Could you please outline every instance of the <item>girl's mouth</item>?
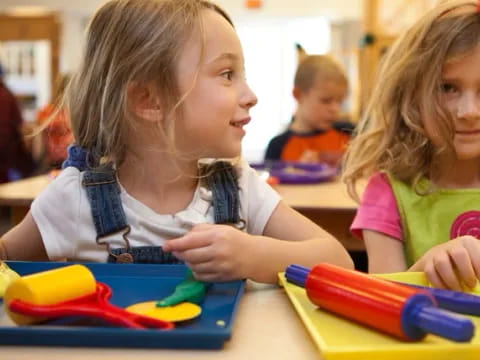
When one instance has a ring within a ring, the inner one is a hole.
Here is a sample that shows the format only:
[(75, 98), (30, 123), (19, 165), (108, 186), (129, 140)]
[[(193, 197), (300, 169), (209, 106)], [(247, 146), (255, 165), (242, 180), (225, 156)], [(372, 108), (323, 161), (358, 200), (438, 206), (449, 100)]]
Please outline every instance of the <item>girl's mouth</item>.
[(242, 128), (250, 122), (251, 118), (249, 117), (245, 118), (244, 119), (231, 121), (230, 124), (231, 125), (235, 127)]

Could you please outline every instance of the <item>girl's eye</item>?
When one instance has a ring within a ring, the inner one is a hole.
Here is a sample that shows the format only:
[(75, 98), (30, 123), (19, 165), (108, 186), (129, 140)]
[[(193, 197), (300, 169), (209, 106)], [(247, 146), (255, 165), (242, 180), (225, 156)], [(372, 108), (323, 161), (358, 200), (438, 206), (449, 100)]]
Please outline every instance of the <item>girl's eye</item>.
[(444, 93), (453, 93), (457, 91), (457, 88), (453, 85), (449, 83), (445, 83), (441, 85), (441, 91)]
[(220, 75), (230, 81), (232, 80), (233, 76), (233, 71), (231, 70), (227, 70), (229, 71), (225, 71)]

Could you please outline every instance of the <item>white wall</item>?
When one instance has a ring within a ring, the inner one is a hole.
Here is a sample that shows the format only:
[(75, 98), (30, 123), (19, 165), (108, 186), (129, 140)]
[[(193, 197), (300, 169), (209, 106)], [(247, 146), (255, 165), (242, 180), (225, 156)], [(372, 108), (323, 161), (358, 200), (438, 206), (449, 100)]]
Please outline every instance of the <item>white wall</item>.
[(244, 7), (245, 0), (213, 0), (226, 9), (232, 17), (255, 16), (263, 17), (268, 16), (287, 16), (291, 17), (310, 16), (324, 16), (333, 20), (358, 19), (362, 18), (362, 12), (363, 0), (263, 0), (262, 8), (249, 10)]
[[(324, 16), (334, 19), (360, 19), (362, 15), (362, 10), (363, 0), (263, 0), (263, 6), (259, 9), (253, 10), (249, 10), (244, 7), (245, 0), (213, 0), (226, 9), (232, 17), (253, 16)], [(45, 6), (57, 10), (65, 10), (89, 14), (106, 0), (81, 0), (77, 1), (65, 0), (1, 0), (0, 5), (0, 10), (5, 10), (11, 7), (22, 6)]]
[(330, 50), (330, 29), (329, 22), (323, 17), (279, 17), (266, 19), (244, 18), (235, 22), (237, 32), (242, 43), (245, 56), (245, 65), (247, 82), (258, 97), (258, 103), (251, 111), (252, 122), (247, 126), (247, 133), (243, 143), (243, 155), (248, 161), (257, 162), (263, 160), (265, 148), (272, 137), (285, 130), (290, 122), (296, 106), (292, 93), (294, 75), (297, 67), (297, 53), (295, 44), (300, 43), (311, 54), (324, 54)]

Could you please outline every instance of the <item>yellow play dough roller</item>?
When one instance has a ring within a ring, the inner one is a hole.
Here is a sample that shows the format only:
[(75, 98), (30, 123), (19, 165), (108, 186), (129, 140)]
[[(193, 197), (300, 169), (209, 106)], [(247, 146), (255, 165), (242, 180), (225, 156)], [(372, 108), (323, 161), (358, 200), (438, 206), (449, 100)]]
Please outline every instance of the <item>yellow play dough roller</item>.
[(4, 262), (0, 260), (0, 298), (2, 298), (3, 297), (7, 287), (15, 280), (20, 277), (16, 272), (9, 268), (9, 266)]
[(104, 284), (96, 281), (89, 269), (85, 265), (76, 264), (22, 277), (13, 282), (7, 289), (4, 298), (5, 311), (16, 324), (23, 325), (37, 323), (49, 319), (70, 316), (80, 316), (100, 318), (108, 322), (119, 326), (142, 329), (149, 328), (171, 329), (174, 325), (170, 322), (129, 312), (108, 302), (112, 294), (111, 288)]

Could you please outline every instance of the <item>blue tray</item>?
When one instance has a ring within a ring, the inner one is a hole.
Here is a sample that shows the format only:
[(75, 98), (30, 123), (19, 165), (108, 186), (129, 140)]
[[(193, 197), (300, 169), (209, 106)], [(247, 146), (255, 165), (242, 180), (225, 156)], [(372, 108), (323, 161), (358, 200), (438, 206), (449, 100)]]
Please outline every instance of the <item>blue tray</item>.
[[(202, 313), (198, 318), (182, 324), (177, 324), (175, 329), (168, 331), (153, 329), (143, 330), (114, 327), (98, 324), (101, 326), (76, 326), (53, 322), (47, 324), (27, 326), (15, 326), (5, 313), (1, 303), (0, 314), (0, 345), (33, 345), (99, 347), (156, 348), (219, 349), (231, 336), (233, 321), (239, 302), (244, 290), (244, 280), (224, 283), (214, 283), (208, 290), (206, 297), (201, 305)], [(182, 265), (103, 264), (85, 264), (92, 272), (97, 280), (107, 284), (114, 290), (110, 302), (116, 306), (125, 307), (134, 303), (159, 299), (170, 294), (185, 275), (186, 267)], [(7, 262), (10, 267), (21, 275), (25, 275), (72, 264), (70, 263), (38, 262)]]

